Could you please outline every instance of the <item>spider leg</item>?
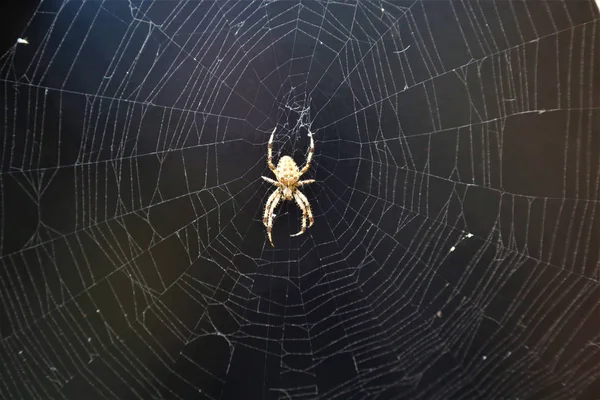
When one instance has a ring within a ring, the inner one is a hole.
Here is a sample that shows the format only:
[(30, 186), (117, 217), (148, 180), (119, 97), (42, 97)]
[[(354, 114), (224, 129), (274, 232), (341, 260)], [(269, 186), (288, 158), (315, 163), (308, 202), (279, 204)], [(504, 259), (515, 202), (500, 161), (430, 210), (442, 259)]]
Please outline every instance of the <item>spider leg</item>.
[(263, 176), (261, 176), (264, 180), (278, 187), (281, 187), (281, 184), (278, 182), (270, 178)]
[(306, 233), (305, 232), (307, 228), (306, 224), (307, 216), (307, 209), (303, 199), (298, 195), (298, 191), (294, 192), (294, 197), (297, 204), (302, 211), (303, 215), (302, 216), (302, 230), (297, 233), (289, 236), (293, 237), (298, 236), (304, 233)]
[(265, 207), (263, 217), (263, 223), (266, 227), (268, 222), (269, 213), (268, 213), (272, 203), (275, 199), (279, 193), (279, 189), (276, 189), (269, 197), (265, 205)]
[(270, 215), (269, 212), (273, 203), (277, 197), (277, 201), (279, 202), (279, 198), (281, 198), (281, 194), (279, 190), (280, 189), (275, 189), (271, 194), (267, 200), (265, 204), (265, 211), (263, 215), (263, 225), (266, 226), (268, 225)]
[(276, 126), (273, 130), (268, 143), (268, 152), (267, 163), (270, 170), (274, 172), (276, 168), (273, 163), (272, 160), (272, 152), (274, 135), (276, 130)]
[(311, 133), (309, 129), (310, 145), (310, 147), (309, 154), (308, 154), (305, 166), (300, 170), (300, 175), (304, 174), (305, 173), (309, 170), (310, 166), (310, 165), (314, 151), (314, 143), (312, 131)]
[(307, 184), (311, 184), (315, 182), (315, 180), (313, 179), (309, 179), (307, 180), (302, 180), (297, 182), (298, 187), (299, 186), (302, 186)]
[[(270, 242), (273, 248), (274, 244), (273, 242), (271, 233), (273, 225), (273, 221), (274, 217), (273, 214), (275, 209), (281, 198), (281, 193), (278, 188), (271, 196), (273, 200), (269, 199), (270, 203), (268, 210), (265, 207), (265, 217), (267, 220), (267, 233)], [(268, 203), (269, 205), (269, 200)], [(264, 218), (263, 221), (264, 223)]]
[(314, 219), (309, 201), (306, 197), (300, 190), (296, 190), (295, 194), (305, 203), (306, 207), (306, 211), (308, 216), (309, 222), (309, 227), (313, 226), (314, 220)]

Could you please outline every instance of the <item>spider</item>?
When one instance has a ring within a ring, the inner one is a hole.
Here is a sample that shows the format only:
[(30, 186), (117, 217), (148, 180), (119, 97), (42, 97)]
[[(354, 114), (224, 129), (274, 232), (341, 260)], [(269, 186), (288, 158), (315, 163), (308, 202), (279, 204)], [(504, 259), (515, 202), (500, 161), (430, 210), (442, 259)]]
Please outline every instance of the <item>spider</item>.
[(305, 233), (307, 226), (307, 216), (309, 221), (309, 227), (313, 225), (314, 220), (311, 208), (308, 199), (297, 187), (316, 182), (314, 179), (302, 180), (298, 180), (302, 175), (308, 171), (314, 151), (314, 143), (312, 133), (309, 129), (310, 145), (310, 150), (304, 167), (301, 170), (290, 156), (285, 156), (281, 157), (276, 168), (272, 161), (272, 156), (273, 140), (276, 129), (275, 127), (270, 137), (268, 144), (268, 152), (267, 163), (269, 168), (274, 174), (277, 180), (262, 176), (264, 180), (278, 187), (269, 197), (266, 203), (263, 218), (263, 223), (267, 228), (268, 237), (271, 244), (274, 248), (274, 246), (271, 234), (273, 224), (274, 212), (277, 205), (281, 200), (288, 201), (294, 200), (302, 211), (302, 229), (297, 233), (289, 236), (295, 237)]

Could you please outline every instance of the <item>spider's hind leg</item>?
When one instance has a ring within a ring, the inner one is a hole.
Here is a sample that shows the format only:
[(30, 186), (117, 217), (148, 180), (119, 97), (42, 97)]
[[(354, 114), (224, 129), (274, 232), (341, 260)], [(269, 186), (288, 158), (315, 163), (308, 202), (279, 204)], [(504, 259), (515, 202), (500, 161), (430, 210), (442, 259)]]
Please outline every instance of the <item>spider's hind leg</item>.
[(277, 169), (276, 168), (272, 161), (272, 152), (274, 135), (277, 127), (276, 126), (273, 130), (268, 143), (268, 150), (267, 161), (268, 167), (272, 170), (270, 171), (274, 171)]
[(302, 175), (308, 171), (311, 163), (315, 148), (314, 143), (313, 136), (312, 132), (309, 131), (310, 142), (310, 146), (309, 153), (306, 160), (306, 164), (304, 166), (300, 171), (300, 175)]

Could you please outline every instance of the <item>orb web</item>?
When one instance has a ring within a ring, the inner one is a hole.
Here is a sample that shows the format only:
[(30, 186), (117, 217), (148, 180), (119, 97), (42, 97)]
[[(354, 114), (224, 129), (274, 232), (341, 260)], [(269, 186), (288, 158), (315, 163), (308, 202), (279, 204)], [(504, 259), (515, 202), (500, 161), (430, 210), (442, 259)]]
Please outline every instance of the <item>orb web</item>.
[[(183, 399), (279, 398), (283, 399), (588, 399), (600, 390), (599, 283), (600, 259), (600, 133), (599, 13), (593, 1), (215, 1), (42, 1), (1, 58), (0, 245), (1, 397), (27, 399)], [(287, 154), (301, 166), (309, 151), (308, 131), (314, 132), (315, 153), (310, 170), (302, 178), (317, 181), (303, 188), (316, 220), (303, 236), (289, 237), (300, 228), (301, 211), (288, 201), (276, 208), (272, 248), (261, 219), (272, 187), (259, 176), (272, 176), (266, 165), (267, 141), (275, 126), (274, 161)]]

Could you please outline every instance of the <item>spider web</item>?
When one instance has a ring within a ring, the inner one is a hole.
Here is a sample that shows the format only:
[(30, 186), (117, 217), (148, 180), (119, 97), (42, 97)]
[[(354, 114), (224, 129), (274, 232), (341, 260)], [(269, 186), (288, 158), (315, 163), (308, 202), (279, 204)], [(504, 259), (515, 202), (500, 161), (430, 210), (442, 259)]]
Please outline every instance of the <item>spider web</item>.
[[(247, 1), (46, 1), (35, 8), (0, 59), (1, 102), (0, 209), (1, 398), (19, 399), (592, 399), (600, 392), (600, 136), (599, 14), (594, 1)], [(299, 229), (301, 212), (289, 201), (277, 207), (271, 248), (261, 219), (266, 199), (274, 188), (259, 177), (272, 175), (266, 165), (267, 139), (275, 126), (275, 159), (291, 154), (299, 165), (307, 158), (309, 128), (314, 134), (316, 151), (306, 179), (318, 180), (302, 189), (311, 203), (316, 222), (303, 236), (289, 237)]]

